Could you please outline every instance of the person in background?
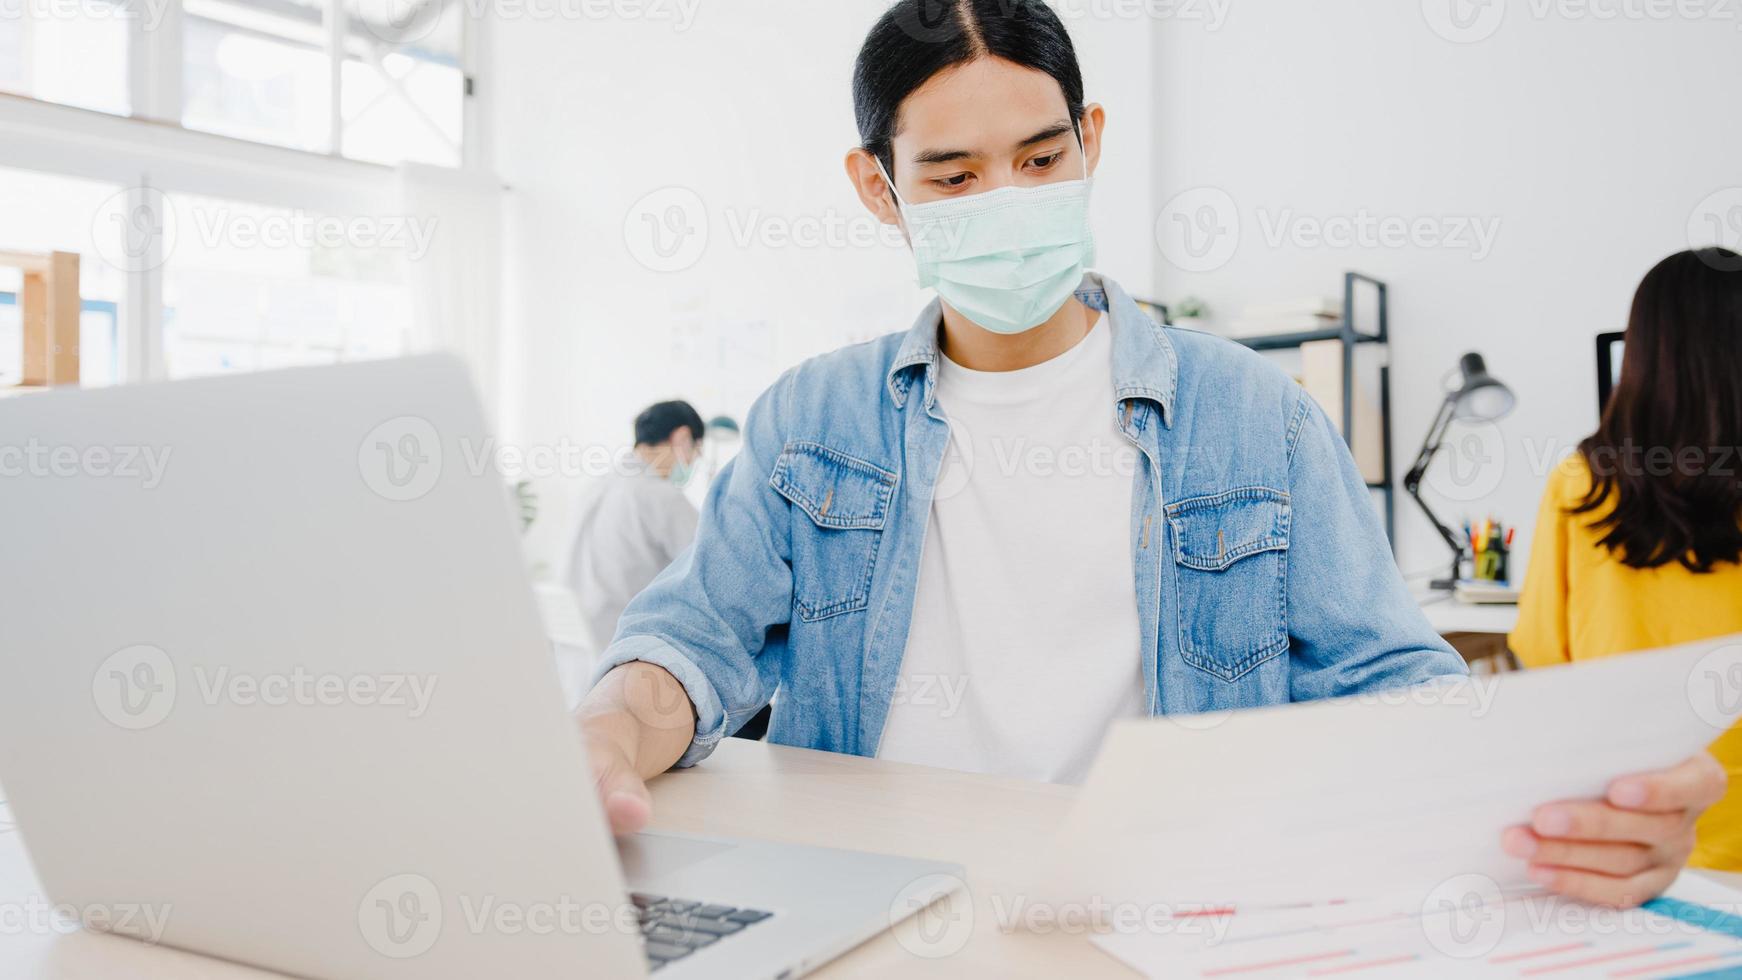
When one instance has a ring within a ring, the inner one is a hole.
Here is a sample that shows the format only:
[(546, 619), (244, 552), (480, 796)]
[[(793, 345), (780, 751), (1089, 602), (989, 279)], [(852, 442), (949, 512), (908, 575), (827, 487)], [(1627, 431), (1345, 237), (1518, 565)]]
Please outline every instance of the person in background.
[[(1512, 650), (1529, 667), (1599, 658), (1742, 632), (1742, 381), (1742, 255), (1711, 247), (1669, 256), (1646, 275), (1636, 293), (1627, 330), (1623, 372), (1597, 431), (1549, 476), (1522, 596), (1520, 625), (1510, 638)], [(1732, 777), (1726, 795), (1699, 820), (1690, 865), (1742, 871), (1742, 731), (1732, 728), (1710, 748)], [(1507, 849), (1536, 863), (1560, 864), (1576, 843), (1541, 843), (1529, 832), (1513, 831)], [(1610, 873), (1625, 877), (1648, 861), (1648, 849), (1643, 844), (1631, 851), (1612, 850)]]
[(568, 581), (598, 650), (610, 642), (623, 608), (695, 539), (699, 513), (682, 491), (702, 454), (704, 423), (697, 411), (685, 401), (668, 401), (649, 406), (635, 421), (635, 447), (619, 468), (594, 486), (582, 501), (580, 518), (571, 553)]

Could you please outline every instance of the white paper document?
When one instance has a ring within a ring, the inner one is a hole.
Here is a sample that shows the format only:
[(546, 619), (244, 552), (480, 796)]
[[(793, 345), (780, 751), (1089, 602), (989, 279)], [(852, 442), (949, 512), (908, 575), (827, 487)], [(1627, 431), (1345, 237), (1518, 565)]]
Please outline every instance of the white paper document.
[(1256, 710), (1123, 722), (1112, 729), (1061, 833), (1051, 876), (1036, 884), (1056, 900), (1158, 910), (1211, 906), (1258, 907), (1399, 895), (1417, 903), (1452, 880), (1483, 880), (1508, 893), (1530, 889), (1523, 862), (1501, 851), (1503, 830), (1529, 821), (1536, 806), (1558, 800), (1599, 799), (1618, 776), (1670, 767), (1698, 753), (1742, 716), (1742, 635), (1685, 647), (1506, 675), (1475, 677), (1376, 695)]

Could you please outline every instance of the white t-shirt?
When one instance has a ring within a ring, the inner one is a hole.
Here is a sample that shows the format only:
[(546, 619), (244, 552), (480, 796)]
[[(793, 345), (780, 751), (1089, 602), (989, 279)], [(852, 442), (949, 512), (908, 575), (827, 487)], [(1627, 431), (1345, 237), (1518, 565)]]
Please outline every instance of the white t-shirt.
[(1117, 428), (1110, 330), (1103, 317), (1076, 347), (1042, 364), (1011, 372), (978, 372), (941, 360), (936, 401), (952, 428), (922, 551), (915, 604), (903, 665), (878, 751), (878, 758), (1049, 781), (1079, 782), (1113, 720), (1146, 714), (1134, 576), (1131, 506), (1138, 451)]
[(568, 581), (598, 651), (609, 645), (624, 608), (695, 539), (699, 514), (678, 486), (649, 468), (636, 457), (622, 462), (622, 470), (603, 477), (584, 495), (570, 557)]

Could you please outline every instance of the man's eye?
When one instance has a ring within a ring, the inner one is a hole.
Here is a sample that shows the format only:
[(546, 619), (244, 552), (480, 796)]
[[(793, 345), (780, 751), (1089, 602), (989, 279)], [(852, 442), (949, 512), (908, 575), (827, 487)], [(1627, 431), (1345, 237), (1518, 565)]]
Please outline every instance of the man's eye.
[(969, 177), (969, 174), (963, 173), (944, 178), (935, 179), (933, 182), (941, 187), (951, 188), (963, 186)]
[(1043, 157), (1036, 158), (1031, 161), (1031, 165), (1037, 169), (1045, 169), (1049, 168), (1058, 162), (1062, 157), (1062, 152), (1057, 152)]

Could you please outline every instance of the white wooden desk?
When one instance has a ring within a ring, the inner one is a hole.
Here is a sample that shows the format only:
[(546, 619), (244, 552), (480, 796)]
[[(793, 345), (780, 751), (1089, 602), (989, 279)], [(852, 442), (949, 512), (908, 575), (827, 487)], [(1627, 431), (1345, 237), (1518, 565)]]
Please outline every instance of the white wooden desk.
[(1514, 663), (1508, 653), (1507, 636), (1518, 626), (1519, 610), (1516, 604), (1477, 604), (1460, 601), (1452, 593), (1419, 589), (1415, 596), (1429, 622), (1472, 666), (1472, 670), (1491, 671), (1510, 669)]
[(1517, 626), (1519, 615), (1518, 606), (1513, 604), (1478, 604), (1462, 602), (1447, 592), (1417, 592), (1417, 599), (1431, 624), (1440, 634), (1475, 633), (1503, 635), (1511, 633)]
[[(937, 858), (965, 865), (971, 900), (956, 895), (949, 906), (929, 913), (932, 923), (970, 922), (964, 946), (947, 956), (928, 957), (955, 943), (925, 944), (912, 921), (869, 942), (822, 970), (819, 976), (1015, 977), (1019, 976), (1128, 977), (1136, 975), (1094, 947), (1084, 935), (999, 932), (995, 919), (1020, 894), (1021, 862), (1046, 847), (1067, 809), (1072, 791), (1066, 787), (963, 774), (730, 739), (701, 767), (662, 776), (653, 782), (656, 829), (748, 837)], [(102, 980), (126, 978), (191, 978), (195, 980), (237, 980), (277, 976), (191, 954), (83, 931), (64, 934), (0, 931), (0, 976), (10, 980)], [(44, 900), (17, 833), (10, 831), (0, 807), (0, 908)]]
[[(936, 931), (939, 922), (966, 922), (964, 943), (951, 955), (930, 957), (955, 944), (923, 942), (912, 920), (854, 950), (821, 971), (823, 977), (1135, 977), (1079, 934), (1000, 931), (997, 918), (1020, 895), (1024, 861), (1047, 846), (1070, 801), (1070, 788), (950, 772), (728, 739), (708, 762), (694, 769), (667, 775), (653, 782), (657, 828), (936, 857), (965, 865), (971, 899), (959, 895), (930, 921)], [(192, 954), (91, 933), (46, 934), (0, 931), (0, 976), (12, 980), (108, 980), (112, 978), (189, 978), (193, 980), (260, 980), (274, 975)], [(20, 842), (0, 806), (0, 908), (43, 899)], [(1731, 886), (1742, 887), (1742, 876), (1713, 875)]]

